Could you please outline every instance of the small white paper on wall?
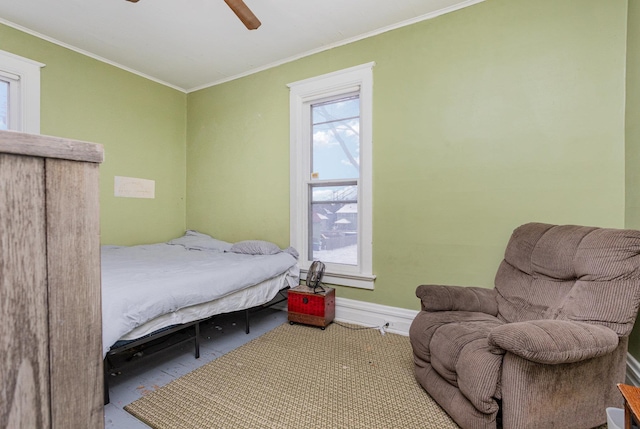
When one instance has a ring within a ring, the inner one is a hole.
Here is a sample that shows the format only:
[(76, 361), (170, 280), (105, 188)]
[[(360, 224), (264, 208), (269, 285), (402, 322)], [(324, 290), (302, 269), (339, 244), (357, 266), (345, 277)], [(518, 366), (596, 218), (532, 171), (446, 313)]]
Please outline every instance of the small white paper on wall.
[(114, 176), (114, 195), (117, 197), (140, 198), (148, 198), (152, 199), (155, 198), (155, 181), (146, 179), (135, 178), (119, 176)]

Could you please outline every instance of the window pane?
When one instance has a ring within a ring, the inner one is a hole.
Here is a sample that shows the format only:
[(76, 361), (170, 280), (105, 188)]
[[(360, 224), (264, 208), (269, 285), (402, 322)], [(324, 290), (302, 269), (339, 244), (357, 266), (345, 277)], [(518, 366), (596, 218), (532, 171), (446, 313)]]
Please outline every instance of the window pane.
[(356, 117), (360, 115), (360, 104), (359, 95), (354, 95), (342, 98), (313, 104), (312, 108), (313, 120), (313, 124), (316, 124), (333, 120), (337, 118), (341, 118)]
[(348, 184), (343, 186), (311, 186), (311, 195), (310, 225), (309, 250), (310, 260), (320, 260), (325, 262), (350, 265), (358, 265), (358, 217), (357, 184)]
[(8, 96), (9, 88), (9, 83), (0, 79), (0, 130), (8, 130), (9, 117), (8, 116), (9, 100)]
[(312, 119), (312, 180), (328, 180), (359, 177), (359, 159), (360, 141), (359, 130), (360, 120), (359, 116), (360, 106), (360, 101), (358, 96), (351, 97), (311, 105)]

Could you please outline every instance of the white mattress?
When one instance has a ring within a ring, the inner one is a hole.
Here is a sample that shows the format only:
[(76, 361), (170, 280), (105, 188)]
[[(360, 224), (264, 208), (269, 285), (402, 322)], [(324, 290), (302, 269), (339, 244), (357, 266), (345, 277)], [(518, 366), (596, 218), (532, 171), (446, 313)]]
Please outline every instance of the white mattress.
[(250, 255), (210, 250), (190, 250), (182, 245), (158, 244), (125, 247), (102, 246), (102, 305), (103, 327), (103, 356), (118, 339), (140, 337), (160, 328), (213, 315), (216, 311), (227, 312), (244, 308), (234, 308), (235, 304), (253, 306), (267, 302), (283, 287), (297, 285), (299, 273), (296, 259), (290, 253), (282, 252), (271, 255)]
[(290, 286), (288, 280), (291, 275), (287, 272), (277, 277), (265, 281), (216, 300), (180, 309), (174, 312), (168, 313), (153, 319), (134, 329), (120, 338), (120, 340), (133, 340), (142, 337), (165, 327), (178, 324), (182, 324), (197, 320), (208, 318), (214, 315), (227, 313), (252, 308), (266, 303), (272, 300), (280, 290)]

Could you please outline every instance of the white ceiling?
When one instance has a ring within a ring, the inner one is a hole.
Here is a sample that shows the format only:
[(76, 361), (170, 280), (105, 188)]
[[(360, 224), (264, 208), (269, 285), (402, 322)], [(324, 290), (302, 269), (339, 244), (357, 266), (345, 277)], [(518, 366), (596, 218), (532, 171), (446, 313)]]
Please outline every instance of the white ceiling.
[(313, 53), (409, 24), (477, 3), (481, 0), (244, 0), (263, 24), (258, 30), (248, 31), (222, 0), (141, 0), (137, 3), (119, 0), (0, 0), (0, 22), (20, 29), (187, 92), (229, 80)]

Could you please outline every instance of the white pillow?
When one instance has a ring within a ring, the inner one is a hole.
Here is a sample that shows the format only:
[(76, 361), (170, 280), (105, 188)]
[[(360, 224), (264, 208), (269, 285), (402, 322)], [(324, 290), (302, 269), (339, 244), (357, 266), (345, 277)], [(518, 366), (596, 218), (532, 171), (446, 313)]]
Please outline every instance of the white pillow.
[(198, 250), (224, 252), (228, 251), (232, 248), (232, 244), (224, 241), (215, 239), (208, 235), (192, 230), (188, 230), (183, 237), (171, 240), (166, 244), (175, 245), (180, 245), (184, 247), (188, 250)]
[(248, 240), (244, 241), (238, 242), (232, 245), (230, 252), (242, 254), (257, 255), (271, 255), (276, 254), (283, 251), (275, 244), (270, 242), (259, 240)]

